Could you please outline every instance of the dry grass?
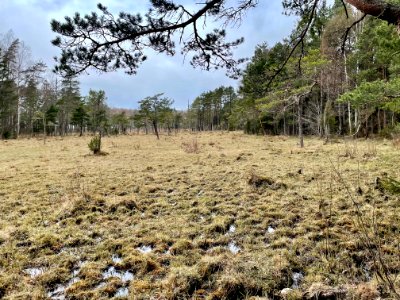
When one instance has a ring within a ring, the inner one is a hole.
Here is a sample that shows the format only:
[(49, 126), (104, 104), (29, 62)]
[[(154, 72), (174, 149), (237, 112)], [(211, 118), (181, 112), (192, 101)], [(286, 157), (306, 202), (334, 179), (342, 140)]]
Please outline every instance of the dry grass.
[[(138, 135), (103, 138), (104, 150), (110, 154), (102, 157), (90, 155), (87, 146), (90, 137), (49, 138), (44, 146), (41, 140), (0, 141), (0, 299), (46, 299), (58, 288), (70, 299), (107, 299), (111, 297), (135, 299), (260, 299), (264, 297), (282, 297), (290, 299), (335, 293), (358, 299), (374, 299), (379, 291), (382, 297), (387, 296), (375, 278), (373, 261), (359, 237), (360, 229), (356, 221), (354, 206), (333, 168), (337, 168), (359, 204), (366, 222), (376, 221), (383, 256), (391, 273), (399, 275), (399, 247), (400, 208), (398, 196), (376, 187), (376, 177), (400, 178), (399, 157), (393, 145), (362, 140), (357, 142), (357, 150), (346, 156), (348, 147), (344, 143), (324, 145), (322, 140), (307, 138), (305, 150), (296, 147), (296, 140), (292, 138), (247, 136), (239, 133), (209, 133), (166, 136), (157, 141), (153, 136)], [(186, 151), (180, 145), (195, 140), (200, 151), (196, 156)]]
[[(188, 142), (187, 141), (183, 142), (182, 143), (182, 149), (187, 153), (199, 153), (200, 149), (199, 143), (198, 142), (196, 137), (195, 139), (193, 139)], [(212, 142), (211, 145), (213, 145)]]

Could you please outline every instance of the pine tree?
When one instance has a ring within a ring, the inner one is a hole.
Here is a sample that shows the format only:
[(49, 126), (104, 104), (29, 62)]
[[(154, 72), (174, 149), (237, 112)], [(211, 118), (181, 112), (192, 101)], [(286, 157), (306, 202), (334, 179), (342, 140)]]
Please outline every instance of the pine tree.
[(18, 98), (17, 92), (17, 88), (15, 83), (11, 76), (10, 67), (12, 63), (14, 47), (15, 45), (14, 43), (7, 51), (3, 51), (0, 47), (0, 133), (2, 138), (10, 138), (16, 136), (15, 127), (16, 122), (17, 118), (17, 112), (16, 110)]
[(40, 108), (42, 105), (38, 88), (38, 84), (33, 77), (28, 79), (28, 82), (23, 92), (23, 98), (22, 107), (23, 111), (22, 116), (22, 120), (24, 121), (25, 125), (29, 130), (30, 134), (33, 135), (34, 131), (34, 126), (35, 116), (37, 112), (39, 112)]
[(165, 115), (167, 113), (170, 111), (173, 101), (165, 97), (161, 98), (162, 94), (158, 94), (151, 97), (147, 97), (139, 102), (140, 106), (139, 113), (142, 117), (149, 120), (153, 126), (154, 132), (159, 140), (159, 124)]
[(77, 77), (69, 76), (62, 79), (61, 85), (60, 98), (58, 101), (57, 106), (59, 110), (59, 122), (60, 134), (64, 135), (68, 133), (71, 122), (72, 115), (74, 110), (80, 105), (81, 99), (79, 87), (79, 83), (76, 78)]
[(91, 129), (93, 133), (100, 132), (101, 135), (107, 129), (108, 123), (107, 111), (108, 109), (106, 103), (106, 97), (105, 92), (101, 90), (99, 91), (90, 90), (88, 95), (86, 99), (86, 103), (88, 110), (89, 118), (89, 122)]
[(87, 109), (83, 101), (79, 105), (72, 114), (71, 123), (79, 126), (80, 132), (80, 136), (84, 135), (83, 134), (83, 128), (88, 124), (89, 120), (89, 114), (87, 113)]

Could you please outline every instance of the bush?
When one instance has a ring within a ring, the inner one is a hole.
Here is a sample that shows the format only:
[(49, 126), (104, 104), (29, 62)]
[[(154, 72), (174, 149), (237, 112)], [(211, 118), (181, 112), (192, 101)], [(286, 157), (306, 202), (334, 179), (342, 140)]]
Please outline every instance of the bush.
[(101, 153), (101, 136), (97, 135), (90, 140), (90, 141), (88, 145), (89, 149), (96, 155)]
[(393, 194), (400, 194), (400, 182), (390, 177), (381, 179), (378, 177), (376, 181), (376, 186), (378, 189), (387, 191)]
[(395, 140), (399, 138), (400, 136), (400, 125), (398, 124), (394, 126), (389, 126), (382, 129), (379, 134), (380, 137), (388, 139), (393, 139)]
[(7, 139), (5, 140), (10, 139), (12, 138), (12, 133), (9, 131), (4, 131), (2, 135), (3, 139)]

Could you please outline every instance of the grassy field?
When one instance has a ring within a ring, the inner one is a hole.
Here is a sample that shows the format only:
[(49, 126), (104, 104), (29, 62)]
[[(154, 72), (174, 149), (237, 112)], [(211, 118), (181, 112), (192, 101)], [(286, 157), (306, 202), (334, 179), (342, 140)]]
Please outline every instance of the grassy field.
[[(90, 137), (50, 138), (44, 143), (40, 139), (0, 141), (0, 299), (92, 299), (124, 298), (133, 299), (258, 299), (277, 298), (296, 299), (305, 298), (333, 299), (337, 298), (368, 299), (394, 297), (388, 294), (390, 282), (399, 290), (400, 260), (400, 210), (399, 197), (384, 188), (385, 177), (400, 178), (400, 151), (389, 141), (338, 141), (325, 145), (318, 139), (305, 139), (305, 149), (298, 149), (296, 138), (280, 137), (260, 137), (227, 132), (162, 136), (158, 142), (154, 136), (135, 135), (103, 138), (105, 156), (92, 156), (87, 147)], [(377, 274), (390, 275), (385, 281), (378, 280)]]

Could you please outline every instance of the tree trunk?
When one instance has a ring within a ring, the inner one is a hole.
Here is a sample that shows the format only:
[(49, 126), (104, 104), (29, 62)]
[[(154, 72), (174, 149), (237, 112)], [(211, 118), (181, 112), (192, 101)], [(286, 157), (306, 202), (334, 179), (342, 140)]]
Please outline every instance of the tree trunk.
[(300, 96), (297, 100), (298, 108), (298, 128), (299, 144), (302, 149), (304, 146), (303, 128), (303, 116), (302, 118), (303, 112), (303, 104), (301, 99)]
[(349, 133), (351, 136), (352, 132), (352, 124), (351, 117), (352, 117), (351, 110), (351, 106), (349, 101), (348, 104), (348, 119)]
[(159, 135), (158, 131), (157, 122), (155, 121), (153, 121), (153, 125), (155, 132), (156, 135), (158, 140), (159, 140)]
[(31, 119), (30, 122), (30, 134), (32, 138), (34, 134), (34, 122), (33, 117), (29, 118)]
[[(347, 57), (345, 49), (343, 52), (344, 66), (345, 83), (344, 92), (346, 92), (348, 88), (349, 84), (349, 80), (347, 62)], [(348, 123), (349, 129), (348, 127), (349, 135), (353, 134), (352, 133), (352, 129), (351, 114), (351, 107), (350, 102), (347, 103), (348, 115)]]
[(343, 128), (343, 122), (342, 115), (343, 117), (342, 110), (342, 106), (339, 102), (338, 107), (338, 112), (339, 122), (339, 126), (338, 130), (340, 135), (342, 134)]
[(328, 98), (327, 101), (325, 105), (323, 118), (324, 134), (326, 141), (330, 140), (329, 139), (330, 133), (330, 129), (328, 117), (329, 109), (330, 111), (331, 102), (328, 94)]
[(46, 130), (46, 122), (47, 124), (45, 115), (44, 113), (43, 122), (43, 126), (44, 142), (45, 145), (46, 141), (47, 133)]
[(380, 110), (378, 107), (377, 116), (377, 123), (378, 127), (377, 129), (378, 131), (378, 135), (381, 131), (381, 121)]
[(286, 137), (287, 134), (286, 123), (286, 114), (285, 110), (287, 109), (284, 109), (283, 120), (283, 133)]
[(101, 149), (102, 137), (103, 133), (102, 135), (102, 130), (100, 130), (99, 133), (99, 144), (98, 153), (101, 153)]
[(20, 133), (20, 117), (21, 113), (20, 102), (19, 90), (18, 88), (18, 93), (17, 110), (17, 123), (16, 134), (16, 138), (18, 138)]
[(384, 110), (383, 113), (383, 128), (386, 128), (387, 123), (386, 110)]

